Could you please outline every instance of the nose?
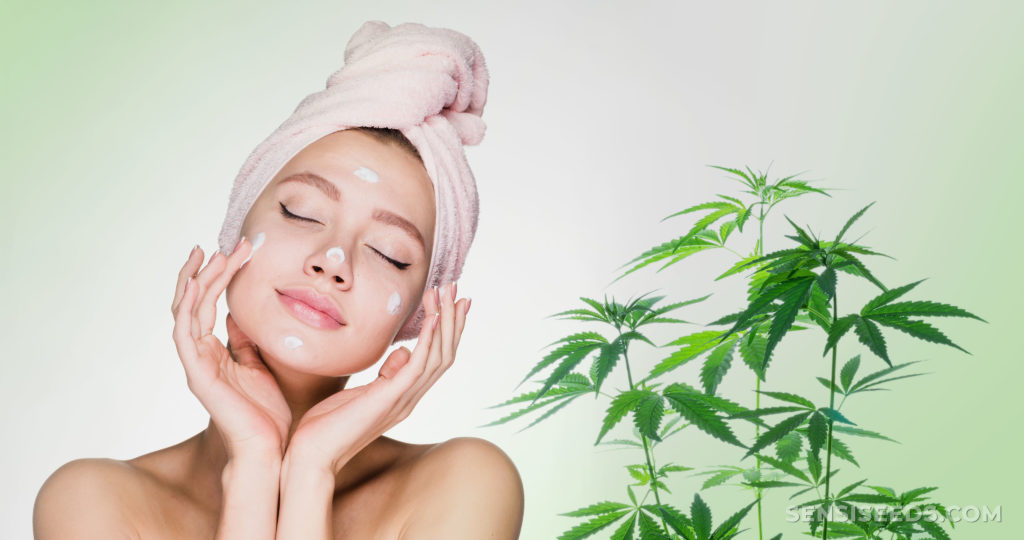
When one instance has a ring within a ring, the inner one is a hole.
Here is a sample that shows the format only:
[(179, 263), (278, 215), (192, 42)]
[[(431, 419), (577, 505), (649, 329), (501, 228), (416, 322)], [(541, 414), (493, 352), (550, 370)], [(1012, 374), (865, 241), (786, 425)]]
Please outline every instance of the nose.
[(307, 262), (306, 273), (314, 277), (323, 276), (330, 280), (334, 286), (346, 289), (351, 288), (352, 278), (352, 268), (347, 251), (340, 245), (326, 246), (319, 250), (310, 257)]

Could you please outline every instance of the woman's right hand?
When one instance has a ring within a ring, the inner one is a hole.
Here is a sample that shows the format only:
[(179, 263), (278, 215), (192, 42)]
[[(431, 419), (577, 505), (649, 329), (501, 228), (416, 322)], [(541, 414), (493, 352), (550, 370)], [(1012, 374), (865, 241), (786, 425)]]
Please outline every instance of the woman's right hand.
[(212, 332), (216, 319), (216, 304), (220, 295), (251, 252), (251, 243), (243, 238), (229, 257), (216, 251), (201, 272), (196, 273), (204, 258), (202, 249), (195, 248), (180, 272), (172, 309), (174, 320), (173, 338), (186, 374), (188, 386), (209, 413), (221, 434), (230, 460), (245, 454), (283, 456), (292, 418), (292, 414), (276, 381), (260, 357), (254, 343), (238, 327), (229, 313), (226, 320), (230, 352)]

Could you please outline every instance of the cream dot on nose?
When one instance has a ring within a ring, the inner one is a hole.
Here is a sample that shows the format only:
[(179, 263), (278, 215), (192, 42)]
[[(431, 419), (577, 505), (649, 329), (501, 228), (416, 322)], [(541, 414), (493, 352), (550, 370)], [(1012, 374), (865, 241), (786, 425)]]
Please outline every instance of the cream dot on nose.
[(343, 250), (339, 247), (333, 247), (328, 250), (326, 254), (327, 258), (336, 262), (339, 263), (343, 262), (345, 259), (345, 255)]

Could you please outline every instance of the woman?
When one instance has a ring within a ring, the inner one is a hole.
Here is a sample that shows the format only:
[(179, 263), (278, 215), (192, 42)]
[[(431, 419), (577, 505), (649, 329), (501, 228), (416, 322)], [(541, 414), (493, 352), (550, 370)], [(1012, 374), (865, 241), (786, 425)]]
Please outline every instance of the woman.
[[(457, 298), (456, 282), (477, 226), (476, 185), (461, 146), (480, 142), (488, 78), (479, 49), (468, 37), (450, 30), (369, 22), (352, 37), (345, 51), (345, 66), (330, 77), (326, 89), (306, 97), (292, 115), (252, 153), (236, 179), (219, 239), (220, 248), (203, 267), (204, 253), (196, 245), (181, 270), (171, 308), (175, 321), (173, 338), (191, 390), (212, 416), (206, 430), (179, 444), (128, 460), (79, 459), (62, 466), (45, 482), (35, 502), (34, 525), (36, 538), (211, 538), (225, 539), (518, 538), (523, 512), (523, 487), (515, 466), (499, 448), (482, 439), (463, 437), (436, 444), (408, 444), (381, 435), (404, 418), (454, 359), (471, 301)], [(362, 387), (345, 388), (349, 375), (372, 366), (393, 342), (418, 338), (413, 351), (401, 346), (387, 357), (376, 380)], [(228, 346), (213, 335), (218, 297), (226, 291)]]

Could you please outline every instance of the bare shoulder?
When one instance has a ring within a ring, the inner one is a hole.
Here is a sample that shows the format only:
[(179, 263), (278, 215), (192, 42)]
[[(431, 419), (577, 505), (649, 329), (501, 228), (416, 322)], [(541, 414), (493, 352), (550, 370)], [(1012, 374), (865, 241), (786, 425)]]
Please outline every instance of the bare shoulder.
[(33, 511), (33, 526), (35, 538), (41, 540), (53, 538), (98, 538), (123, 539), (140, 538), (132, 519), (132, 502), (135, 498), (138, 481), (138, 474), (134, 467), (121, 461), (101, 458), (75, 459), (61, 466), (48, 477), (37, 494)]
[(444, 537), (510, 539), (518, 538), (523, 515), (524, 493), (521, 477), (513, 461), (501, 448), (489, 441), (475, 437), (457, 437), (431, 446), (418, 457), (409, 477), (402, 498), (411, 508), (399, 538), (405, 540)]

